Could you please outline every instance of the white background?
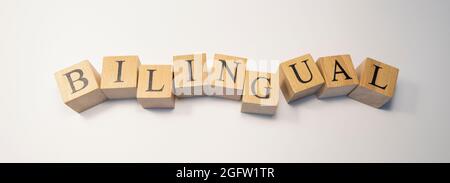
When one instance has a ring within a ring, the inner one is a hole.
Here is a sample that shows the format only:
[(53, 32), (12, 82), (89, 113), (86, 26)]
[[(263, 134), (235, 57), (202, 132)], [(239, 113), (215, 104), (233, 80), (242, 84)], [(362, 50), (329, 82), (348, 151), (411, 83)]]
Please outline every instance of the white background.
[[(349, 1), (260, 1), (148, 1), (76, 0), (72, 1), (48, 0), (32, 1), (0, 0), (0, 61), (1, 65), (0, 106), (0, 162), (450, 162), (450, 132), (448, 76), (450, 52), (450, 1), (363, 1), (359, 0)], [(81, 114), (76, 113), (62, 103), (53, 73), (87, 58), (100, 72), (102, 56), (137, 54), (143, 64), (171, 64), (173, 55), (206, 52), (209, 60), (215, 52), (250, 58), (249, 70), (259, 70), (255, 63), (266, 63), (270, 60), (283, 61), (308, 53), (315, 57), (350, 53), (356, 67), (366, 56), (375, 58), (400, 69), (396, 94), (392, 102), (382, 109), (376, 109), (345, 97), (321, 100), (312, 95), (289, 106), (281, 95), (277, 114), (273, 118), (240, 113), (241, 103), (212, 97), (206, 97), (177, 100), (175, 110), (145, 110), (134, 100), (107, 101)]]

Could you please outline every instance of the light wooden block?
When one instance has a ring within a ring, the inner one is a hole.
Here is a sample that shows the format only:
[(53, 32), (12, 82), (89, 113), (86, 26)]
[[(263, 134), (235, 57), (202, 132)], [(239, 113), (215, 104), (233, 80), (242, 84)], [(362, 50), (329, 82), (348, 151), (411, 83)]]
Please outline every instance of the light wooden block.
[(304, 55), (284, 62), (279, 65), (279, 69), (280, 87), (285, 99), (289, 103), (303, 97), (313, 94), (320, 89), (324, 83), (324, 80), (314, 60), (310, 54)]
[(389, 101), (394, 95), (399, 69), (376, 60), (368, 58), (360, 64), (357, 68), (357, 73), (360, 79), (359, 85), (347, 96), (361, 102), (377, 108), (381, 107)]
[(101, 88), (106, 96), (110, 99), (115, 99), (136, 98), (138, 72), (138, 70), (140, 63), (138, 56), (108, 56), (103, 58), (103, 63)]
[(103, 93), (100, 88), (100, 75), (90, 63), (90, 62), (86, 60), (59, 71), (54, 74), (62, 98), (64, 103), (71, 108), (77, 112), (82, 112), (106, 100), (106, 97)]
[(244, 91), (243, 95), (242, 100), (241, 112), (248, 113), (260, 114), (269, 115), (275, 115), (276, 111), (279, 101), (279, 82), (277, 74), (258, 72), (251, 71), (247, 71), (245, 78)]
[(175, 108), (175, 99), (173, 87), (173, 69), (171, 65), (141, 65), (139, 68), (139, 75), (137, 93), (137, 101), (141, 104), (143, 108)]
[(324, 78), (325, 82), (324, 86), (320, 89), (317, 93), (318, 98), (323, 98), (347, 95), (349, 93), (357, 86), (359, 82), (358, 77), (354, 68), (350, 55), (335, 55), (337, 56), (320, 57), (316, 63)]
[(200, 96), (204, 94), (203, 89), (203, 85), (207, 77), (206, 54), (204, 53), (202, 54), (198, 54), (184, 55), (174, 56), (173, 59), (174, 75), (174, 79), (175, 95), (179, 97)]
[(244, 83), (246, 71), (246, 67), (247, 59), (245, 58), (239, 57), (220, 54), (215, 54), (213, 64), (212, 70), (208, 78), (208, 94), (221, 97), (228, 99), (235, 100), (241, 100), (243, 92)]

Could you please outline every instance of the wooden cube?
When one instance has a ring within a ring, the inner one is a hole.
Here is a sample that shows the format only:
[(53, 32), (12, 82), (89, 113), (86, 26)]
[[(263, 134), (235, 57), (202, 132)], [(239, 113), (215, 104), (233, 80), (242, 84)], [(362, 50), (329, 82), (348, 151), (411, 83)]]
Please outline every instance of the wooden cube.
[(285, 99), (289, 103), (298, 99), (315, 93), (324, 84), (324, 80), (314, 60), (310, 54), (304, 55), (284, 62), (279, 65), (279, 69), (280, 87)]
[(101, 88), (106, 96), (110, 99), (136, 98), (137, 85), (138, 69), (140, 62), (138, 56), (108, 56), (103, 58), (103, 63)]
[(175, 95), (179, 97), (199, 96), (203, 95), (203, 85), (207, 77), (206, 54), (205, 53), (201, 54), (181, 55), (173, 57), (174, 79)]
[(213, 64), (212, 70), (208, 78), (208, 94), (221, 97), (228, 99), (235, 100), (241, 100), (243, 91), (245, 77), (246, 71), (246, 67), (247, 59), (245, 58), (239, 57), (220, 54), (215, 54)]
[(245, 78), (244, 91), (243, 95), (242, 100), (241, 112), (245, 113), (249, 113), (269, 115), (275, 115), (279, 100), (279, 83), (277, 74), (267, 73), (261, 72), (247, 71)]
[(137, 101), (141, 104), (143, 108), (175, 108), (175, 99), (173, 87), (173, 70), (171, 65), (141, 65), (139, 68), (139, 75), (137, 93)]
[(356, 70), (360, 80), (359, 84), (348, 96), (356, 100), (374, 107), (379, 108), (385, 104), (393, 97), (395, 90), (399, 69), (376, 60), (368, 58), (360, 64)]
[(318, 98), (323, 98), (347, 95), (349, 93), (357, 86), (359, 82), (358, 77), (354, 68), (350, 55), (335, 55), (337, 56), (320, 57), (316, 63), (324, 78), (325, 82), (324, 86), (320, 89), (317, 93)]
[(82, 112), (106, 100), (106, 97), (103, 93), (100, 88), (100, 75), (90, 63), (90, 62), (86, 60), (59, 71), (54, 74), (61, 95), (64, 103), (71, 108), (77, 112)]

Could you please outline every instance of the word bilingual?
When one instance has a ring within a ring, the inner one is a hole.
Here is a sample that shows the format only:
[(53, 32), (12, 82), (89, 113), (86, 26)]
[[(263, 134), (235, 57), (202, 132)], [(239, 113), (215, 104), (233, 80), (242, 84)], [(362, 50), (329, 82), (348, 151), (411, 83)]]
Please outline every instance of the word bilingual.
[(316, 61), (308, 54), (280, 63), (276, 73), (250, 71), (246, 70), (247, 58), (220, 54), (214, 54), (212, 70), (208, 71), (206, 64), (206, 53), (174, 56), (172, 65), (142, 65), (138, 56), (108, 56), (103, 58), (102, 73), (98, 73), (94, 67), (86, 60), (56, 72), (55, 77), (64, 103), (77, 112), (82, 112), (109, 99), (135, 99), (144, 108), (175, 108), (175, 97), (210, 96), (215, 96), (238, 101), (242, 101), (241, 112), (268, 115), (275, 115), (279, 101), (280, 91), (288, 103), (307, 96), (315, 94), (319, 99), (346, 95), (353, 99), (379, 109), (393, 97), (396, 85), (399, 69), (376, 60), (367, 57), (355, 70), (350, 55), (340, 55), (321, 57)]

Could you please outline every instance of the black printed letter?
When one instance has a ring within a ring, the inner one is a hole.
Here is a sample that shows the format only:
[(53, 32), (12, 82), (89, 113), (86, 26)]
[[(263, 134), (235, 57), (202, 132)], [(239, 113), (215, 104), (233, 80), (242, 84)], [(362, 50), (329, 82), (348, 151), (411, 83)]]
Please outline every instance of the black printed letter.
[[(83, 89), (88, 85), (88, 81), (87, 79), (83, 77), (83, 71), (80, 69), (76, 69), (70, 72), (65, 74), (68, 80), (72, 90), (72, 94)], [(77, 81), (79, 81), (83, 82), (83, 86), (79, 89), (75, 89), (74, 83)], [(77, 73), (79, 74), (79, 78), (75, 80), (73, 80), (71, 74), (73, 73)]]
[(270, 97), (270, 89), (272, 88), (268, 87), (264, 87), (266, 88), (266, 94), (263, 96), (259, 96), (256, 90), (256, 84), (257, 80), (262, 79), (264, 79), (268, 81), (270, 87), (270, 78), (264, 77), (258, 77), (254, 80), (253, 80), (251, 88), (253, 94), (258, 98), (266, 99)]
[(163, 85), (160, 89), (156, 90), (155, 90), (152, 88), (153, 76), (153, 72), (157, 70), (152, 69), (154, 70), (147, 69), (147, 70), (149, 73), (149, 80), (148, 89), (146, 90), (147, 92), (151, 91), (158, 91), (158, 92), (162, 91), (165, 85)]
[[(353, 79), (345, 72), (345, 71), (336, 59), (335, 61), (334, 76), (332, 81), (337, 81), (336, 79), (336, 75), (339, 74), (344, 74), (346, 78), (345, 80)], [(337, 67), (339, 67), (340, 71), (337, 72), (336, 69), (337, 71)]]
[(192, 61), (194, 60), (186, 60), (187, 64), (188, 62), (189, 70), (189, 81), (194, 81), (193, 76)]
[(305, 63), (307, 70), (308, 68), (308, 70), (310, 74), (310, 76), (308, 80), (306, 80), (306, 81), (301, 78), (296, 68), (295, 67), (296, 63), (289, 65), (289, 67), (291, 67), (298, 81), (300, 81), (302, 83), (307, 83), (311, 81), (313, 77), (312, 73), (307, 63), (306, 62), (309, 60), (305, 60), (301, 62)]
[(386, 89), (387, 85), (383, 86), (383, 87), (376, 84), (376, 81), (379, 69), (383, 68), (376, 65), (374, 65), (375, 67), (374, 74), (372, 80), (369, 84), (370, 84), (382, 89)]
[(221, 72), (218, 80), (220, 81), (224, 81), (223, 75), (223, 71), (225, 67), (226, 68), (228, 73), (233, 79), (234, 83), (236, 83), (236, 79), (238, 66), (240, 63), (238, 62), (234, 62), (236, 65), (234, 75), (233, 74), (228, 66), (226, 65), (226, 61), (224, 60), (219, 60), (222, 64)]
[(114, 82), (124, 82), (121, 80), (122, 74), (122, 65), (124, 61), (116, 61), (118, 64), (118, 71), (117, 80)]

